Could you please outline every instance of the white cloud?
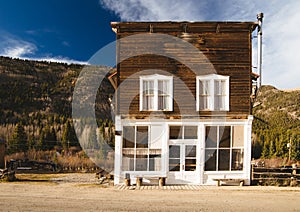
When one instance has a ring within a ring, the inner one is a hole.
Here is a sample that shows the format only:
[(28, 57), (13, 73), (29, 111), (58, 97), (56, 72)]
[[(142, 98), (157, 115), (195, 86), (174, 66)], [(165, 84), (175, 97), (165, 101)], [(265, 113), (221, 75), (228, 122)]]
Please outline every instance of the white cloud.
[(3, 35), (2, 40), (0, 43), (0, 54), (4, 56), (15, 58), (19, 58), (27, 55), (31, 55), (34, 54), (37, 49), (36, 45), (32, 43), (18, 39), (12, 37), (4, 36)]
[[(106, 8), (112, 11), (121, 18), (122, 21), (164, 21), (168, 20), (175, 21), (210, 21), (214, 20), (221, 21), (256, 21), (256, 14), (263, 11), (265, 15), (263, 30), (264, 30), (263, 39), (263, 84), (271, 84), (282, 89), (287, 88), (300, 87), (299, 76), (297, 65), (299, 58), (298, 48), (300, 45), (300, 31), (298, 28), (300, 21), (300, 1), (286, 0), (285, 1), (279, 0), (262, 1), (260, 0), (247, 0), (243, 1), (237, 0), (178, 0), (169, 0), (164, 1), (158, 0), (125, 0), (121, 1), (107, 0), (100, 0), (100, 3)], [(254, 52), (257, 49), (254, 45)]]
[[(81, 64), (85, 65), (88, 64), (87, 62), (70, 59), (66, 57), (58, 56), (42, 56), (36, 57), (36, 53), (38, 50), (37, 46), (33, 43), (20, 39), (6, 32), (0, 31), (1, 36), (0, 37), (0, 55), (13, 58), (17, 58), (30, 60), (43, 61), (54, 62), (72, 64), (70, 63), (77, 64)], [(63, 45), (67, 45), (69, 43), (62, 43)]]

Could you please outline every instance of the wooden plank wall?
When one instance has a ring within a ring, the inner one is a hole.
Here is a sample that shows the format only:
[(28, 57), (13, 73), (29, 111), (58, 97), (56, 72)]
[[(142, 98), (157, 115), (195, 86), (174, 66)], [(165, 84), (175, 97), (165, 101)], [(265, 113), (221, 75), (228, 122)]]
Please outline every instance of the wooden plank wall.
[[(195, 38), (191, 43), (196, 47), (205, 55), (212, 65), (208, 64), (205, 58), (199, 60), (198, 55), (186, 54), (183, 57), (192, 63), (198, 63), (199, 73), (195, 73), (189, 69), (186, 65), (167, 57), (156, 55), (141, 55), (129, 58), (123, 61), (117, 66), (117, 70), (119, 77), (119, 100), (117, 108), (117, 113), (121, 115), (130, 115), (139, 118), (148, 116), (151, 112), (143, 112), (139, 111), (139, 76), (142, 75), (155, 73), (174, 76), (174, 111), (170, 112), (163, 112), (166, 117), (172, 116), (175, 117), (201, 115), (199, 116), (221, 115), (225, 113), (207, 112), (196, 112), (196, 75), (200, 75), (204, 73), (211, 73), (211, 66), (215, 69), (216, 73), (221, 75), (230, 76), (230, 111), (225, 115), (235, 117), (245, 117), (251, 113), (251, 106), (250, 97), (252, 84), (250, 75), (251, 71), (251, 51), (252, 47), (251, 40), (251, 34), (256, 25), (251, 22), (223, 22), (197, 22), (195, 23), (188, 23), (186, 30), (191, 33)], [(149, 33), (151, 23), (153, 33), (163, 33), (179, 37), (183, 31), (186, 23), (180, 22), (136, 23), (112, 23), (112, 27), (116, 29), (118, 39), (138, 33)], [(136, 48), (137, 44), (145, 42), (144, 40), (134, 40), (134, 42), (123, 42), (118, 46), (119, 54), (129, 54)], [(173, 52), (180, 55), (180, 50), (175, 46), (165, 46), (165, 52)], [(144, 70), (155, 69), (151, 71), (144, 72)]]

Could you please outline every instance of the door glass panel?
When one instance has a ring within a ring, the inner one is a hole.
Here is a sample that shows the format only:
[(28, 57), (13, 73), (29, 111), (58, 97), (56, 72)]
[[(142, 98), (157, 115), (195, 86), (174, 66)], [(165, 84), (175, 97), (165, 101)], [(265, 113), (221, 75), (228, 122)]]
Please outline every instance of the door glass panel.
[(196, 169), (196, 145), (185, 145), (185, 171), (195, 171)]
[(169, 158), (180, 158), (180, 146), (174, 145), (170, 145), (169, 148)]
[(180, 159), (171, 159), (170, 157), (169, 162), (169, 171), (180, 171)]
[(196, 157), (196, 145), (186, 145), (185, 148), (185, 156), (188, 157)]
[(196, 171), (196, 159), (187, 159), (186, 157), (185, 162), (185, 171)]
[(176, 145), (170, 145), (169, 148), (169, 171), (180, 171), (180, 146)]

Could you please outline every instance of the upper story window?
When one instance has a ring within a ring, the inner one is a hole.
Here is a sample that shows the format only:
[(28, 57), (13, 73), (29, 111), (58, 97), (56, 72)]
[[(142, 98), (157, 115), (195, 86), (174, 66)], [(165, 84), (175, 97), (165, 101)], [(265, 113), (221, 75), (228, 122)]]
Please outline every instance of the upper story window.
[(197, 97), (197, 106), (196, 106), (198, 111), (229, 111), (229, 76), (225, 76), (213, 74), (212, 75), (198, 76), (197, 77), (197, 89), (196, 93)]
[(173, 77), (171, 76), (167, 76), (155, 74), (156, 75), (145, 76), (141, 76), (140, 79), (140, 111), (172, 111), (173, 109)]

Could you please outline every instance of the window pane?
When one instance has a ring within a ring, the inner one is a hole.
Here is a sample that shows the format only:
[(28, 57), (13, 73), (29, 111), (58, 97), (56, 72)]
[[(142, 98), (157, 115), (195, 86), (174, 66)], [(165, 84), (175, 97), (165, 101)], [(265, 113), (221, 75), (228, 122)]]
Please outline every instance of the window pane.
[(199, 94), (202, 95), (208, 95), (210, 94), (209, 87), (209, 81), (205, 80), (200, 80), (199, 83)]
[(134, 148), (135, 136), (135, 127), (133, 126), (124, 126), (123, 129), (123, 148)]
[(144, 96), (143, 99), (143, 110), (153, 110), (154, 108), (154, 96), (146, 95), (148, 96)]
[(171, 98), (168, 96), (158, 96), (158, 110), (170, 110), (169, 99)]
[(152, 80), (146, 80), (144, 81), (143, 82), (143, 110), (153, 110), (154, 108), (154, 81)]
[(166, 110), (170, 109), (169, 105), (170, 91), (170, 81), (166, 80), (158, 80), (158, 110)]
[(149, 144), (150, 152), (153, 149), (160, 149), (162, 148), (163, 140), (164, 131), (165, 131), (162, 125), (152, 125), (150, 129), (150, 135)]
[(205, 152), (205, 171), (216, 171), (216, 155), (217, 151), (216, 149), (210, 150), (212, 149), (206, 149)]
[(168, 80), (158, 80), (158, 93), (161, 94), (168, 94), (170, 93), (169, 84), (170, 84)]
[(148, 126), (137, 126), (136, 144), (136, 148), (148, 148)]
[(210, 109), (209, 102), (210, 94), (209, 85), (209, 81), (205, 80), (201, 81), (200, 79), (199, 84), (199, 110), (205, 110)]
[(206, 110), (210, 109), (209, 106), (209, 97), (205, 96), (200, 96), (199, 99), (199, 110)]
[(125, 171), (134, 171), (134, 155), (132, 154), (123, 154), (122, 161), (122, 170)]
[(187, 139), (197, 139), (197, 126), (185, 126), (184, 129), (184, 138)]
[(134, 170), (139, 171), (147, 171), (148, 159), (148, 155), (137, 155), (136, 158), (136, 169)]
[(157, 155), (150, 155), (149, 162), (149, 171), (161, 171), (161, 155), (159, 154)]
[(232, 152), (232, 160), (231, 169), (234, 170), (243, 170), (243, 150), (241, 149), (233, 149)]
[(234, 126), (233, 129), (233, 147), (243, 147), (244, 145), (244, 127), (242, 126)]
[(216, 80), (215, 79), (214, 84), (215, 95), (226, 95), (226, 81), (224, 80)]
[(223, 96), (215, 96), (214, 99), (214, 110), (224, 110), (225, 108), (225, 97)]
[(216, 148), (217, 146), (217, 127), (215, 126), (207, 126), (206, 129), (206, 136), (205, 134), (206, 138), (205, 137), (206, 144), (206, 148)]
[(217, 110), (224, 110), (226, 109), (225, 105), (226, 97), (226, 81), (224, 80), (215, 80), (214, 83), (214, 90), (215, 94), (214, 101), (214, 109)]
[(230, 140), (231, 135), (230, 130), (231, 132), (231, 127), (229, 126), (220, 126), (219, 129), (219, 139), (220, 139), (219, 143), (219, 147), (222, 148), (230, 148), (230, 142), (231, 138)]
[(218, 160), (219, 165), (218, 170), (229, 170), (230, 156), (230, 150), (228, 149), (220, 149), (219, 152), (219, 162)]
[(183, 134), (182, 130), (182, 126), (170, 126), (170, 133), (169, 138), (172, 139), (182, 139), (182, 132)]

